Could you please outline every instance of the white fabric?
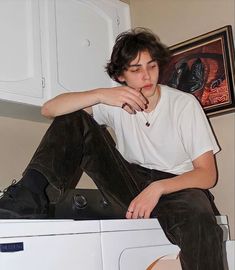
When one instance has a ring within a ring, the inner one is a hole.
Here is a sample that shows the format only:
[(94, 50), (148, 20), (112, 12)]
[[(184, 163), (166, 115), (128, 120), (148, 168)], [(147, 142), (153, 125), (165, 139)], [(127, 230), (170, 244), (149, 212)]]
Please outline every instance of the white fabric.
[(93, 105), (93, 115), (95, 120), (100, 124), (104, 124), (113, 128), (117, 139), (117, 148), (127, 161), (138, 164), (147, 168), (159, 170), (176, 174), (181, 174), (193, 169), (192, 161), (207, 151), (211, 150), (215, 153), (220, 151), (207, 119), (199, 103), (194, 96), (161, 84), (161, 97), (154, 111), (149, 114), (150, 127), (145, 126), (146, 120), (142, 111), (131, 115), (119, 107), (115, 107), (102, 104)]

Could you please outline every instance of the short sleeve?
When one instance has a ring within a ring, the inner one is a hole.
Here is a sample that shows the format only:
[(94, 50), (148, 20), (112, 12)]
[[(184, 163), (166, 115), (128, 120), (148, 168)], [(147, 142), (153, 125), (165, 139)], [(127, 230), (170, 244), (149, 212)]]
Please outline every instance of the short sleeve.
[(189, 101), (182, 112), (179, 119), (179, 128), (185, 150), (189, 155), (192, 161), (201, 155), (206, 152), (212, 150), (215, 155), (220, 149), (218, 145), (214, 134), (207, 118), (201, 106), (197, 100), (194, 96), (190, 96)]
[(93, 113), (93, 117), (96, 121), (97, 123), (101, 125), (105, 125), (113, 128), (113, 112), (112, 107), (104, 104), (97, 104), (93, 106), (92, 107)]

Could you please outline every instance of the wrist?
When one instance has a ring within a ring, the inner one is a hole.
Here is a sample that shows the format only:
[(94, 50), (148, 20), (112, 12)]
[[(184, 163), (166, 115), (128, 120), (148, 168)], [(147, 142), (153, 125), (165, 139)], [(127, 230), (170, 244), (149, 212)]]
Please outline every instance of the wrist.
[(152, 183), (150, 185), (155, 187), (159, 194), (160, 193), (162, 195), (164, 195), (166, 191), (165, 190), (165, 186), (163, 181), (162, 180), (159, 180), (155, 181)]
[(104, 93), (104, 88), (96, 88), (98, 89), (94, 89), (93, 92), (95, 96), (96, 102), (97, 103), (104, 103), (104, 95), (103, 91)]

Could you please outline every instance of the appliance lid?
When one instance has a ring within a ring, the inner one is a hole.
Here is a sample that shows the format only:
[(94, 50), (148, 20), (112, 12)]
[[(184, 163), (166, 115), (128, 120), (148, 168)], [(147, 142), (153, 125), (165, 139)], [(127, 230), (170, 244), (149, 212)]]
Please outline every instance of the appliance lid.
[(153, 218), (149, 219), (123, 219), (105, 220), (101, 220), (101, 232), (114, 231), (118, 231), (137, 230), (142, 230), (157, 229), (161, 229), (161, 227), (157, 219), (156, 218)]
[(0, 220), (0, 238), (10, 237), (33, 236), (51, 235), (72, 234), (89, 233), (93, 233), (100, 232), (100, 224), (99, 220), (84, 220), (80, 221), (68, 220), (27, 220), (23, 219), (15, 220), (17, 219), (11, 220)]
[[(101, 225), (101, 230), (102, 232), (115, 231), (139, 230), (159, 229), (162, 229), (157, 218), (152, 218), (150, 219), (122, 219), (106, 220), (102, 220), (100, 221)], [(220, 225), (224, 225), (228, 224), (227, 217), (228, 216), (216, 216), (217, 223)]]

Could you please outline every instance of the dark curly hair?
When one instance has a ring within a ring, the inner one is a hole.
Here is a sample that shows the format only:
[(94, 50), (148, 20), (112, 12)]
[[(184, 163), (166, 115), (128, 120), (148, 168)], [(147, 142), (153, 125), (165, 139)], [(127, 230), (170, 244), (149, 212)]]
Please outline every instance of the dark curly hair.
[(106, 71), (111, 78), (117, 82), (123, 84), (123, 82), (118, 81), (118, 77), (123, 74), (123, 71), (127, 69), (130, 62), (134, 60), (138, 56), (139, 52), (148, 51), (152, 58), (152, 59), (156, 60), (159, 66), (160, 70), (163, 65), (168, 61), (170, 57), (170, 53), (167, 47), (163, 44), (161, 42), (158, 36), (154, 34), (151, 30), (146, 28), (138, 27), (122, 33), (117, 36), (114, 47), (112, 52), (110, 61), (106, 64)]

